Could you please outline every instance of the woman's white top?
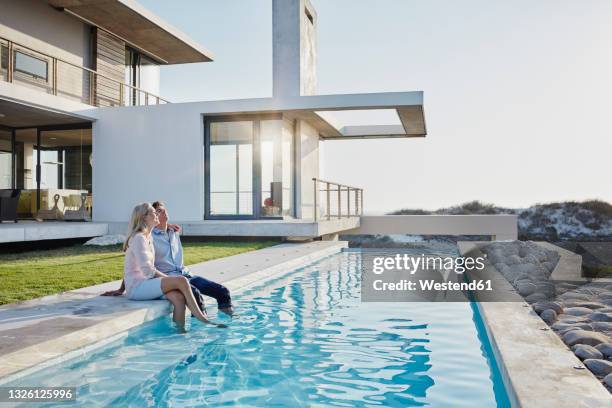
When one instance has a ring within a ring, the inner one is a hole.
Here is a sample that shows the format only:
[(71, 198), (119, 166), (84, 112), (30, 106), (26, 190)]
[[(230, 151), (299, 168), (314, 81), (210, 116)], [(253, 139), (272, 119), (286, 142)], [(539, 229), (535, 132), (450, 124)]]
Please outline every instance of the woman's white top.
[(147, 238), (143, 233), (136, 233), (129, 241), (125, 257), (124, 270), (124, 277), (125, 287), (128, 297), (132, 290), (145, 280), (154, 278), (157, 270), (154, 265), (155, 256), (154, 251), (154, 247), (151, 238)]

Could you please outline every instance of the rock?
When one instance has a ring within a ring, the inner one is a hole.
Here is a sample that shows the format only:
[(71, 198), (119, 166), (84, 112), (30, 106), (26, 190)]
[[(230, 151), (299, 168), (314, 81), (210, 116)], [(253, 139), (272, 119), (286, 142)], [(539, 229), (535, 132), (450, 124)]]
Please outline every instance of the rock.
[(568, 300), (576, 300), (591, 301), (592, 297), (586, 294), (580, 293), (578, 293), (573, 291), (571, 292), (567, 292), (561, 295), (560, 297), (563, 301)]
[(555, 322), (551, 327), (561, 335), (563, 335), (568, 332), (572, 330), (584, 330), (591, 331), (592, 329), (591, 325), (587, 323), (576, 323), (570, 324), (562, 322)]
[(590, 319), (590, 320), (598, 322), (612, 322), (612, 313), (611, 313), (594, 312), (586, 316)]
[(592, 309), (598, 309), (603, 308), (607, 305), (602, 304), (602, 303), (586, 301), (578, 300), (569, 300), (563, 302), (563, 306), (566, 307), (580, 307)]
[(542, 293), (549, 297), (554, 297), (556, 294), (556, 290), (554, 284), (553, 284), (549, 282), (539, 282), (537, 283), (536, 284), (536, 292)]
[(84, 245), (105, 246), (115, 245), (122, 244), (125, 240), (125, 236), (120, 234), (116, 235), (106, 235), (98, 237), (93, 238), (84, 243)]
[(541, 293), (535, 292), (537, 293), (533, 293), (523, 298), (529, 303), (535, 303), (535, 302), (547, 300), (548, 298), (547, 296)]
[(608, 358), (612, 356), (612, 343), (602, 343), (594, 347), (602, 353), (604, 357)]
[(612, 388), (612, 374), (609, 374), (604, 377), (603, 382), (605, 385), (611, 388)]
[(576, 323), (588, 322), (589, 321), (587, 317), (585, 316), (575, 316), (563, 314), (557, 316), (559, 320), (569, 324)]
[(552, 272), (556, 266), (557, 262), (549, 261), (547, 261), (542, 263), (542, 265), (550, 272)]
[(584, 363), (590, 371), (594, 374), (599, 377), (604, 377), (611, 373), (612, 373), (612, 362), (606, 360), (598, 359), (585, 359)]
[(552, 325), (557, 319), (557, 315), (555, 311), (551, 309), (546, 309), (548, 310), (543, 311), (540, 316), (548, 325)]
[(576, 289), (578, 287), (577, 285), (566, 282), (561, 282), (557, 284), (557, 286), (563, 288), (567, 289), (572, 290)]
[(559, 302), (545, 301), (539, 301), (541, 302), (536, 302), (533, 306), (534, 310), (539, 314), (543, 312), (545, 310), (550, 309), (554, 310), (557, 315), (561, 314), (563, 313), (563, 309), (560, 303)]
[(565, 308), (564, 309), (564, 314), (574, 316), (585, 316), (593, 313), (594, 312), (590, 309), (586, 307), (567, 307)]
[(517, 289), (520, 295), (524, 297), (530, 295), (536, 291), (536, 285), (532, 283), (524, 281), (522, 281), (517, 284)]
[(580, 330), (572, 330), (567, 332), (563, 336), (563, 340), (569, 347), (573, 346), (577, 344), (584, 344), (593, 346), (597, 346), (598, 344), (610, 342), (610, 338), (604, 334), (592, 331)]
[(600, 332), (608, 332), (612, 331), (612, 322), (591, 322), (591, 326), (593, 327), (593, 330)]
[(603, 359), (604, 357), (602, 353), (594, 347), (588, 345), (580, 344), (576, 345), (572, 347), (574, 354), (582, 360), (589, 359)]

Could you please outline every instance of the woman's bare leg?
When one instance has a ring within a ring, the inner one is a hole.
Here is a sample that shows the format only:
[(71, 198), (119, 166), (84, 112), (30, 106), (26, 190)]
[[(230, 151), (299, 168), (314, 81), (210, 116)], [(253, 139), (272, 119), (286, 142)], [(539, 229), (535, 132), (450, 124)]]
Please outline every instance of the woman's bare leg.
[(209, 321), (207, 316), (201, 311), (196, 302), (190, 287), (189, 282), (184, 276), (173, 276), (171, 277), (165, 277), (161, 278), (161, 288), (164, 294), (174, 290), (179, 290), (185, 298), (187, 306), (195, 317), (199, 320), (205, 323), (217, 324)]
[(186, 303), (185, 298), (181, 292), (177, 290), (173, 290), (165, 294), (166, 298), (172, 303), (173, 307), (173, 320), (179, 327), (183, 328), (185, 324), (185, 311)]

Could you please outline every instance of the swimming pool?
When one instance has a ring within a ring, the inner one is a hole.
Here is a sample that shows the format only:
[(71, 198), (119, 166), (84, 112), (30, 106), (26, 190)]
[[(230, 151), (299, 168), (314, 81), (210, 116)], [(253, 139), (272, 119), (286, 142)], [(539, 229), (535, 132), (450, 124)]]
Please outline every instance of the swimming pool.
[(361, 303), (360, 298), (360, 251), (345, 251), (280, 277), (258, 284), (235, 297), (240, 317), (230, 323), (230, 329), (215, 329), (192, 320), (186, 334), (180, 334), (173, 327), (170, 317), (158, 319), (133, 330), (126, 336), (84, 356), (42, 370), (4, 386), (77, 386), (77, 406), (221, 406), (262, 407), (336, 406), (359, 407), (364, 406), (505, 407), (510, 405), (476, 308), (471, 303)]

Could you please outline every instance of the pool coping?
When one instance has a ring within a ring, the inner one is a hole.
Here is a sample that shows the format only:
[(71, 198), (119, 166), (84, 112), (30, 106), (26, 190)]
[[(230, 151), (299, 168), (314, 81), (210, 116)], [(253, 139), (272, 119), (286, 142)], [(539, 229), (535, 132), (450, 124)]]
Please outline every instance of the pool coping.
[[(0, 334), (17, 332), (24, 328), (34, 331), (53, 331), (53, 327), (42, 327), (36, 320), (40, 314), (47, 314), (56, 319), (60, 318), (80, 326), (52, 338), (29, 345), (23, 339), (15, 338), (15, 346), (26, 343), (23, 347), (0, 355), (0, 384), (8, 383), (43, 368), (80, 355), (127, 335), (127, 331), (149, 321), (170, 313), (170, 304), (166, 301), (130, 301), (124, 297), (102, 297), (98, 295), (104, 291), (117, 288), (121, 281), (114, 281), (28, 301), (0, 306)], [(320, 259), (339, 252), (349, 244), (344, 241), (314, 241), (303, 243), (287, 243), (201, 263), (189, 266), (191, 275), (205, 276), (209, 279), (222, 283), (235, 293), (259, 282), (304, 266)], [(29, 320), (34, 323), (28, 326), (11, 326), (10, 321)], [(42, 336), (38, 333), (31, 333), (31, 337)]]
[[(482, 318), (511, 403), (513, 407), (552, 406), (556, 408), (572, 408), (581, 407), (598, 408), (612, 405), (612, 397), (599, 381), (561, 340), (533, 310), (526, 301), (515, 302), (476, 302), (477, 306)], [(483, 255), (479, 248), (484, 243), (474, 242), (457, 242), (461, 256), (479, 257)], [(486, 262), (488, 274), (496, 278), (496, 287), (516, 293), (514, 289), (490, 263)], [(573, 367), (583, 367), (578, 370)]]

